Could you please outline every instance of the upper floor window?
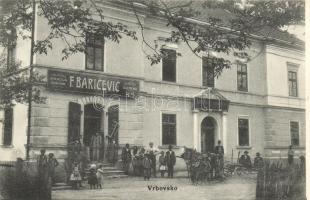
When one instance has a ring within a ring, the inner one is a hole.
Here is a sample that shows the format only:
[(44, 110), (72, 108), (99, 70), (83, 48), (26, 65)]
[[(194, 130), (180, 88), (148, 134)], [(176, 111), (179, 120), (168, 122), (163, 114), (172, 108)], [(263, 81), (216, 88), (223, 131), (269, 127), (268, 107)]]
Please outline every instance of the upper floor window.
[(90, 70), (103, 71), (104, 57), (104, 39), (101, 37), (97, 36), (93, 34), (88, 34), (86, 40), (86, 69)]
[(163, 145), (167, 145), (171, 144), (172, 145), (176, 145), (176, 115), (174, 114), (162, 114), (162, 143)]
[(239, 146), (249, 146), (249, 119), (243, 118), (239, 118), (238, 121), (238, 140)]
[(237, 66), (237, 87), (238, 91), (243, 91), (247, 92), (248, 90), (248, 79), (247, 66), (248, 65), (244, 64), (239, 63)]
[(162, 49), (164, 56), (162, 59), (162, 79), (163, 81), (176, 82), (176, 50), (168, 49)]
[(8, 146), (12, 145), (12, 139), (13, 123), (13, 108), (8, 108), (4, 110), (4, 123), (3, 140), (3, 145)]
[(10, 46), (8, 46), (7, 49), (7, 67), (10, 68), (13, 64), (14, 66), (15, 60), (15, 54), (16, 46), (14, 45)]
[(298, 146), (299, 144), (299, 123), (295, 121), (291, 121), (290, 124), (290, 129), (291, 141), (291, 145)]
[(209, 62), (207, 57), (203, 57), (202, 60), (202, 67), (203, 67), (202, 71), (203, 77), (202, 75), (203, 82), (203, 86), (210, 87), (214, 87), (215, 83), (215, 78), (214, 69), (210, 62)]
[(295, 71), (288, 71), (289, 92), (289, 96), (297, 97), (298, 96), (297, 77), (297, 72)]

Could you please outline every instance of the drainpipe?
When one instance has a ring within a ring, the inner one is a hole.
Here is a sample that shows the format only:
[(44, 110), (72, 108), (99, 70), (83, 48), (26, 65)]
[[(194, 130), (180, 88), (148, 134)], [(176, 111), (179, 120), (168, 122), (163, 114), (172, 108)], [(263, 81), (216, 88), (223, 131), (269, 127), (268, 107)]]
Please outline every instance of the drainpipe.
[(30, 87), (28, 91), (28, 119), (27, 136), (26, 155), (26, 159), (29, 160), (30, 158), (30, 154), (29, 156), (30, 150), (30, 145), (31, 127), (31, 121), (32, 103), (32, 88), (33, 70), (33, 66), (34, 48), (34, 41), (35, 23), (35, 17), (36, 7), (35, 0), (33, 0), (32, 3), (33, 4), (32, 11), (33, 9), (32, 18), (31, 39), (30, 59), (30, 73), (29, 77), (30, 83)]

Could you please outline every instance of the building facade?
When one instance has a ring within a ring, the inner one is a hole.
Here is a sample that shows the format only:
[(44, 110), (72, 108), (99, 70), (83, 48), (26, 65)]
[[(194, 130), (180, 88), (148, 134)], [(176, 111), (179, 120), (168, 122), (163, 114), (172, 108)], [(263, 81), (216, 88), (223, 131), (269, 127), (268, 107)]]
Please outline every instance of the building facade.
[[(229, 69), (224, 70), (217, 79), (208, 72), (208, 63), (203, 59), (196, 57), (184, 43), (167, 43), (164, 39), (171, 31), (164, 22), (154, 17), (141, 14), (140, 19), (144, 26), (144, 36), (147, 41), (154, 41), (166, 51), (168, 56), (159, 63), (152, 65), (144, 53), (152, 53), (144, 43), (126, 38), (122, 39), (119, 44), (92, 37), (87, 38), (87, 54), (77, 53), (62, 61), (62, 49), (66, 46), (62, 40), (53, 40), (53, 48), (46, 55), (35, 54), (34, 59), (34, 69), (45, 77), (45, 82), (37, 86), (47, 99), (45, 104), (33, 104), (31, 109), (30, 154), (32, 158), (42, 147), (54, 153), (59, 158), (66, 158), (69, 143), (79, 138), (84, 147), (90, 147), (92, 138), (97, 132), (103, 135), (103, 147), (102, 158), (106, 156), (109, 139), (121, 146), (128, 143), (132, 146), (147, 146), (150, 141), (164, 151), (171, 143), (175, 148), (178, 155), (184, 146), (203, 152), (213, 151), (218, 140), (222, 141), (227, 159), (235, 159), (246, 150), (253, 156), (259, 151), (264, 157), (275, 158), (286, 158), (288, 146), (293, 144), (296, 154), (303, 154), (305, 149), (305, 77), (304, 52), (301, 46), (289, 44), (289, 41), (275, 40), (269, 43), (259, 37), (253, 37), (253, 44), (247, 53), (253, 58), (247, 62), (238, 61), (232, 56), (228, 58), (235, 64)], [(27, 106), (17, 105), (10, 114), (8, 110), (0, 116), (0, 133), (2, 140), (0, 151), (6, 161), (25, 155), (27, 120)], [(134, 14), (121, 5), (115, 6), (111, 2), (102, 5), (107, 20), (124, 23), (141, 37), (141, 33)], [(49, 28), (45, 20), (37, 16), (35, 23), (35, 39), (42, 39), (47, 35)], [(22, 61), (26, 67), (28, 62), (26, 54), (19, 56), (18, 49), (28, 47), (29, 43), (21, 41), (16, 48), (16, 58)], [(13, 118), (13, 124), (5, 123), (8, 117)], [(5, 141), (7, 137), (11, 138), (9, 142)], [(183, 56), (176, 56), (179, 52)]]

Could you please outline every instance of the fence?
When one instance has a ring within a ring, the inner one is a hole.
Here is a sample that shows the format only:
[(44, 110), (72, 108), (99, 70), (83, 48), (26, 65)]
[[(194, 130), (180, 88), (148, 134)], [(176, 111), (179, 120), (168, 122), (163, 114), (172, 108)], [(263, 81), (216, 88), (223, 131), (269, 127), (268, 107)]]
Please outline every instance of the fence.
[(265, 164), (264, 168), (259, 171), (257, 176), (256, 199), (259, 200), (306, 200), (306, 189), (305, 184), (306, 186), (305, 173), (305, 167), (303, 163), (299, 164), (295, 164), (287, 165), (280, 162), (273, 163), (268, 160)]

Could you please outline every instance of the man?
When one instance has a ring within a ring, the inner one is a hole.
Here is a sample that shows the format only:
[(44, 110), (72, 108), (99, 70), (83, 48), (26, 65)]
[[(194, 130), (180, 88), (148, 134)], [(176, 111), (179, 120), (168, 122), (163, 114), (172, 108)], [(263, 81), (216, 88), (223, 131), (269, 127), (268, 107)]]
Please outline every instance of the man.
[(169, 145), (169, 149), (166, 153), (166, 160), (168, 171), (168, 178), (173, 178), (174, 166), (176, 162), (176, 157), (174, 151), (172, 149), (172, 145)]
[(159, 152), (158, 148), (154, 147), (154, 146), (153, 142), (151, 142), (149, 143), (149, 147), (146, 151), (149, 155), (150, 159), (152, 163), (152, 164), (151, 168), (153, 172), (153, 176), (156, 177), (156, 156)]
[(261, 157), (259, 151), (258, 153), (257, 151), (256, 156), (254, 160), (254, 167), (255, 169), (259, 169), (263, 168), (264, 164), (263, 158)]
[(126, 175), (128, 175), (129, 171), (129, 169), (131, 161), (131, 151), (129, 147), (129, 146), (128, 142), (122, 150), (122, 156), (123, 170), (124, 170)]
[(50, 193), (49, 188), (49, 181), (48, 164), (48, 160), (46, 155), (45, 154), (45, 149), (41, 149), (40, 152), (40, 154), (37, 159), (37, 165), (39, 180), (39, 198), (42, 199), (50, 199), (49, 196)]
[(92, 157), (91, 156), (92, 161), (100, 161), (100, 154), (102, 146), (102, 137), (99, 132), (96, 132), (96, 134), (92, 136), (91, 141), (91, 143)]
[(55, 182), (55, 169), (59, 164), (56, 158), (55, 158), (53, 153), (49, 153), (48, 158), (48, 167), (49, 175), (51, 178), (52, 184), (56, 183)]
[(223, 178), (224, 168), (224, 149), (222, 145), (221, 144), (221, 140), (218, 140), (218, 144), (215, 148), (215, 151), (214, 151), (217, 157), (218, 161), (218, 165), (216, 171), (216, 177), (220, 177)]
[(288, 154), (288, 163), (289, 165), (293, 164), (294, 158), (294, 150), (291, 148), (294, 146), (290, 145), (289, 147)]
[(239, 163), (243, 166), (249, 169), (249, 167), (250, 169), (252, 165), (251, 163), (251, 159), (249, 155), (248, 156), (248, 151), (246, 151), (245, 150), (244, 155), (243, 154), (239, 160)]

